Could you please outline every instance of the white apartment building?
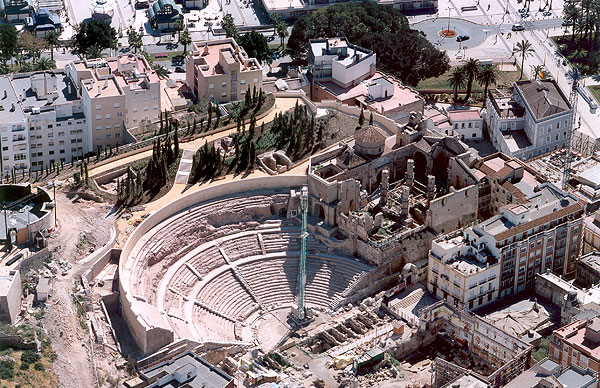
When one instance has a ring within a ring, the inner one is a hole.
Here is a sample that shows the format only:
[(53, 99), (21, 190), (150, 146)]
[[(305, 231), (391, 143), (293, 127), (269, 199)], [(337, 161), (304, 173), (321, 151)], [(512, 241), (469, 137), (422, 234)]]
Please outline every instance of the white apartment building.
[(449, 111), (448, 114), (449, 120), (456, 136), (457, 136), (462, 140), (481, 140), (483, 137), (483, 119), (479, 110), (477, 109), (468, 109), (466, 110), (459, 110)]
[(2, 174), (9, 173), (13, 168), (18, 169), (28, 169), (30, 165), (29, 152), (29, 140), (27, 134), (27, 120), (22, 108), (19, 103), (11, 82), (8, 77), (2, 76), (0, 79), (0, 138), (2, 166)]
[(375, 74), (376, 60), (376, 54), (371, 51), (349, 43), (346, 38), (329, 38), (325, 39), (314, 39), (310, 40), (310, 48), (308, 54), (308, 63), (314, 78), (323, 81), (333, 81), (342, 88), (354, 85), (364, 79)]
[(490, 91), (487, 103), (487, 123), (492, 143), (498, 151), (522, 160), (526, 160), (565, 147), (572, 120), (572, 109), (567, 99), (553, 79), (533, 80), (515, 82), (511, 92)]
[(484, 247), (475, 245), (476, 237), (471, 229), (467, 228), (462, 232), (456, 232), (434, 240), (429, 254), (427, 287), (431, 293), (456, 305), (466, 306), (470, 309), (478, 308), (498, 299), (500, 280), (500, 262)]
[(31, 171), (41, 171), (53, 164), (68, 163), (92, 150), (87, 135), (87, 123), (83, 111), (82, 100), (78, 98), (75, 86), (68, 76), (65, 71), (48, 71), (35, 73), (14, 75), (12, 83), (27, 120), (30, 160)]

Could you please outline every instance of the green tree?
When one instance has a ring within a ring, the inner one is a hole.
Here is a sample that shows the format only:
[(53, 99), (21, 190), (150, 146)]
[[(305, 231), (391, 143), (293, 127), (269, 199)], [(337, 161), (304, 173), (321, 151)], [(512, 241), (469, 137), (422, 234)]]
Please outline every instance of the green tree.
[(88, 48), (95, 46), (102, 50), (116, 47), (117, 37), (117, 33), (107, 20), (89, 19), (79, 24), (79, 25), (76, 29), (76, 33), (73, 37), (71, 43), (72, 52), (82, 57), (88, 53)]
[(180, 35), (179, 39), (179, 43), (183, 45), (184, 46), (183, 55), (184, 57), (187, 53), (187, 46), (192, 43), (192, 39), (188, 29), (186, 27)]
[(534, 51), (530, 42), (523, 40), (522, 41), (517, 43), (513, 50), (513, 54), (515, 54), (515, 56), (520, 56), (521, 58), (521, 63), (520, 76), (519, 80), (523, 78), (523, 68), (525, 59), (531, 56), (532, 56)]
[(486, 66), (481, 66), (480, 70), (477, 76), (477, 80), (480, 84), (480, 85), (484, 86), (484, 92), (483, 105), (485, 108), (487, 99), (487, 94), (489, 86), (494, 85), (497, 83), (499, 77), (499, 73), (497, 69), (497, 66), (493, 65), (484, 65)]
[(237, 28), (235, 25), (233, 18), (231, 14), (227, 14), (222, 18), (221, 25), (222, 29), (226, 32), (226, 37), (230, 37), (237, 41), (239, 40), (239, 33)]
[(281, 16), (277, 14), (271, 14), (270, 17), (270, 23), (272, 24), (273, 28), (273, 36), (274, 38), (277, 34), (277, 30), (279, 25), (282, 21)]
[(462, 68), (458, 67), (455, 67), (449, 76), (447, 81), (449, 86), (453, 89), (454, 93), (454, 103), (458, 102), (458, 90), (465, 87), (467, 81), (466, 76)]
[(364, 123), (365, 118), (364, 115), (364, 109), (365, 108), (361, 107), (360, 115), (358, 121), (360, 127), (362, 127)]
[(304, 60), (307, 56), (310, 39), (323, 37), (344, 36), (352, 43), (375, 52), (377, 56), (377, 64), (378, 68), (389, 74), (394, 76), (407, 85), (415, 86), (423, 79), (441, 76), (449, 70), (449, 59), (446, 53), (440, 51), (432, 45), (420, 31), (410, 29), (407, 19), (396, 9), (371, 1), (338, 3), (303, 16), (295, 23), (286, 48), (294, 60)]
[(543, 65), (539, 64), (537, 65), (531, 66), (532, 73), (535, 81), (536, 80), (540, 77), (540, 73), (541, 74), (543, 75), (545, 71), (545, 67)]
[(35, 70), (40, 71), (50, 70), (55, 68), (56, 66), (55, 61), (50, 59), (46, 57), (42, 57), (35, 62), (34, 66)]
[(168, 76), (168, 72), (166, 68), (159, 64), (151, 64), (152, 68), (157, 74), (160, 78), (167, 78)]
[(277, 27), (277, 35), (279, 36), (280, 40), (280, 44), (282, 48), (282, 52), (285, 48), (285, 38), (290, 35), (289, 34), (287, 27), (287, 26), (281, 19)]
[(181, 33), (185, 28), (184, 22), (183, 19), (177, 19), (174, 25), (174, 30), (177, 32), (178, 36), (178, 41), (180, 41), (181, 36), (180, 38)]
[(143, 47), (142, 37), (141, 36), (133, 26), (130, 26), (127, 31), (129, 48), (132, 48), (135, 54)]
[(12, 58), (15, 54), (17, 47), (18, 36), (17, 31), (14, 25), (10, 24), (0, 24), (0, 55), (5, 66), (7, 61)]
[(471, 95), (473, 82), (476, 78), (479, 72), (479, 66), (480, 68), (479, 60), (471, 58), (469, 58), (462, 67), (462, 71), (463, 71), (467, 79), (467, 83), (466, 87), (467, 87), (466, 93), (465, 100), (469, 100)]
[(270, 51), (268, 43), (266, 37), (262, 34), (254, 30), (248, 32), (241, 36), (239, 42), (246, 52), (248, 56), (256, 58), (261, 62), (266, 61), (270, 58)]
[(99, 46), (95, 45), (91, 46), (90, 46), (86, 49), (85, 54), (87, 58), (92, 59), (101, 58), (102, 56), (102, 50)]
[(46, 34), (45, 38), (49, 48), (50, 48), (50, 58), (53, 62), (54, 60), (53, 54), (55, 48), (60, 46), (60, 36), (59, 32), (55, 31), (50, 31)]

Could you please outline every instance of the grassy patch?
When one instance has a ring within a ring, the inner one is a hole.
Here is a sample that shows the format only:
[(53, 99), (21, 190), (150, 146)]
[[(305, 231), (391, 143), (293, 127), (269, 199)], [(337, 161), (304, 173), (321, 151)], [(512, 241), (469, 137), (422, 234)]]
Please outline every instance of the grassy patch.
[(546, 337), (541, 338), (538, 347), (537, 347), (532, 351), (532, 355), (535, 360), (538, 361), (542, 360), (543, 358), (548, 357), (549, 351), (550, 340), (550, 336), (546, 336)]
[(595, 85), (587, 87), (596, 100), (597, 102), (600, 101), (600, 85)]
[[(453, 69), (452, 67), (448, 72), (438, 77), (430, 78), (421, 81), (416, 88), (418, 90), (449, 90), (453, 89), (448, 84), (448, 79)], [(499, 71), (499, 79), (495, 87), (510, 86), (516, 81), (519, 80), (520, 72), (518, 71)], [(483, 85), (480, 85), (475, 81), (472, 88), (473, 92), (483, 92), (484, 88)], [(524, 77), (528, 76), (524, 71)]]

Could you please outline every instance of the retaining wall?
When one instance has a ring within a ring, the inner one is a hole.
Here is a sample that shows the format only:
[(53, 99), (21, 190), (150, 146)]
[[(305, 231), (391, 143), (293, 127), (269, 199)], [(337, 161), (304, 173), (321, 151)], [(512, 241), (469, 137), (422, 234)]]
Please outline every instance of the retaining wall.
[(308, 184), (308, 177), (304, 175), (287, 175), (281, 176), (250, 178), (242, 180), (218, 184), (187, 195), (168, 204), (143, 221), (131, 234), (121, 253), (119, 263), (119, 280), (120, 302), (123, 316), (137, 344), (144, 354), (149, 354), (172, 342), (174, 338), (174, 333), (163, 314), (154, 306), (137, 300), (133, 297), (130, 287), (132, 281), (131, 272), (133, 263), (128, 260), (136, 245), (148, 231), (171, 216), (193, 205), (221, 197), (248, 192), (250, 187), (254, 190), (271, 190), (284, 188), (297, 187)]

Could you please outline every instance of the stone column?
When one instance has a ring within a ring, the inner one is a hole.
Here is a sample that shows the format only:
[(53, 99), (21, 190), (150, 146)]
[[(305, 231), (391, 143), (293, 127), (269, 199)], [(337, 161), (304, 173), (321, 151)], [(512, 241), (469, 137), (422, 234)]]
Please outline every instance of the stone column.
[(412, 159), (408, 159), (407, 162), (407, 169), (405, 181), (406, 185), (411, 189), (414, 183), (414, 160)]
[(383, 170), (382, 171), (382, 178), (380, 184), (380, 202), (379, 200), (380, 205), (384, 206), (386, 205), (389, 193), (389, 170), (385, 169)]
[(435, 177), (431, 175), (428, 175), (428, 178), (427, 183), (428, 181), (427, 188), (427, 198), (428, 200), (432, 200), (434, 198), (435, 192)]
[(409, 200), (410, 190), (407, 186), (403, 185), (402, 184), (401, 191), (400, 205), (401, 209), (401, 216), (404, 218), (408, 218), (409, 214)]

